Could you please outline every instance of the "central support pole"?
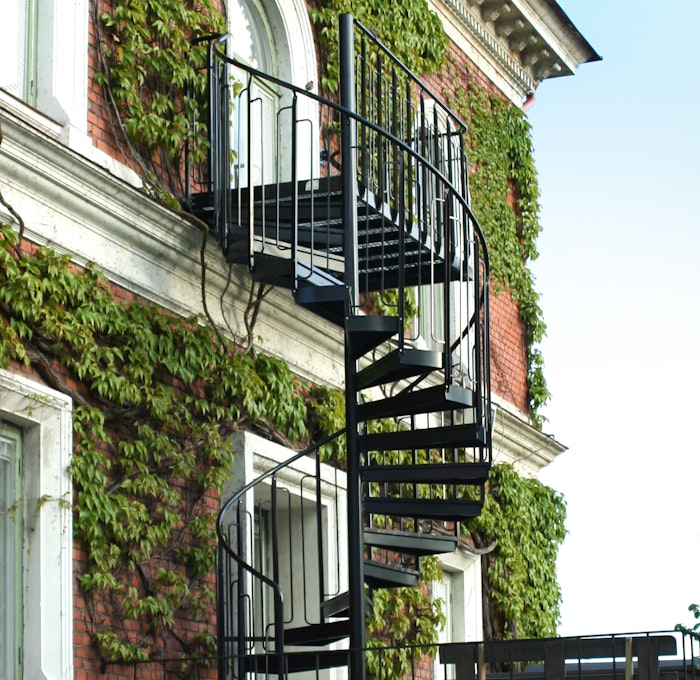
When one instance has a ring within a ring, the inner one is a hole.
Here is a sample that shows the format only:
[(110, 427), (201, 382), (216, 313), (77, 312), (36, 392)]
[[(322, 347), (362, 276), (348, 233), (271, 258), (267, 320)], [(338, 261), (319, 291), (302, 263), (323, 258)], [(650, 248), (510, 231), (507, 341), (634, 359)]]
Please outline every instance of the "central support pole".
[[(357, 414), (357, 362), (348, 331), (348, 320), (357, 313), (359, 305), (359, 290), (356, 181), (357, 183), (357, 137), (356, 120), (346, 112), (341, 114), (341, 156), (342, 160), (344, 249), (345, 267), (345, 305), (344, 312), (346, 321), (345, 350), (348, 527), (349, 573), (350, 658), (350, 680), (364, 680), (365, 674), (364, 548), (363, 541), (360, 460), (361, 455)], [(354, 53), (354, 21), (350, 14), (341, 14), (339, 20), (340, 103), (348, 112), (355, 112)]]

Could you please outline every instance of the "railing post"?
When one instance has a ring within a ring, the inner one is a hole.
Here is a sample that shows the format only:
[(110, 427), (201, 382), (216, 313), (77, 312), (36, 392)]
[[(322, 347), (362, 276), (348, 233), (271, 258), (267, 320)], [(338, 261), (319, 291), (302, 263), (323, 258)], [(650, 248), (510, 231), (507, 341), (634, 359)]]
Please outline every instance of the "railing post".
[[(345, 346), (347, 474), (348, 518), (350, 645), (350, 680), (363, 680), (365, 675), (364, 656), (365, 639), (364, 628), (364, 565), (362, 519), (361, 511), (360, 448), (357, 414), (357, 393), (356, 360), (346, 331)], [(356, 122), (349, 114), (341, 113), (341, 141), (345, 275), (345, 320), (356, 313), (359, 301), (357, 217)], [(354, 21), (350, 14), (341, 14), (339, 23), (340, 104), (344, 109), (355, 112), (354, 57)]]

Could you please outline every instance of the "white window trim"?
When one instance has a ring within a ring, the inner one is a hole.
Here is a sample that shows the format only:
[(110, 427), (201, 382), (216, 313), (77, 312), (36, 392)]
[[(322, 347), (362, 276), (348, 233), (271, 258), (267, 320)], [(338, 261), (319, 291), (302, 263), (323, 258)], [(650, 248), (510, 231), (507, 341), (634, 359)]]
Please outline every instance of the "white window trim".
[(73, 677), (73, 635), (72, 486), (68, 469), (72, 453), (72, 402), (66, 395), (0, 369), (0, 417), (23, 430), (26, 525), (24, 567), (24, 678), (53, 678), (67, 680)]
[(441, 568), (445, 571), (452, 572), (452, 632), (454, 641), (478, 641), (483, 639), (483, 615), (482, 592), (481, 557), (463, 549), (459, 549), (454, 553), (446, 553), (438, 556)]
[(37, 5), (35, 90), (36, 94), (31, 106), (0, 89), (0, 106), (9, 110), (26, 122), (45, 133), (136, 187), (140, 187), (142, 183), (137, 174), (104, 152), (94, 147), (88, 133), (88, 91), (89, 0), (35, 0)]
[[(275, 45), (277, 76), (282, 80), (300, 87), (306, 87), (313, 93), (318, 93), (316, 49), (306, 4), (301, 0), (260, 0), (260, 5), (270, 29)], [(301, 150), (311, 149), (309, 156), (304, 152), (300, 153), (295, 160), (299, 178), (318, 177), (319, 150), (318, 131), (318, 104), (310, 97), (300, 97), (297, 102), (297, 120), (309, 120), (311, 125), (301, 125), (298, 130), (297, 148)], [(284, 135), (276, 152), (284, 159), (291, 159), (291, 140)], [(284, 99), (278, 103), (283, 107), (290, 103)]]
[(68, 140), (77, 132), (87, 136), (88, 78), (88, 0), (38, 0), (37, 61), (37, 109), (65, 127)]
[[(272, 468), (285, 461), (297, 452), (249, 432), (241, 431), (232, 436), (233, 461), (230, 481), (225, 487), (221, 497), (225, 503), (234, 493)], [(321, 491), (324, 514), (327, 519), (324, 529), (326, 550), (325, 560), (326, 566), (347, 563), (347, 557), (336, 552), (336, 545), (340, 549), (347, 544), (347, 527), (342, 518), (347, 517), (346, 500), (346, 473), (326, 464), (321, 464)], [(315, 476), (315, 463), (310, 457), (303, 457), (278, 473), (278, 488), (285, 488), (293, 496), (299, 496), (299, 480)], [(341, 592), (348, 589), (347, 573), (342, 570), (338, 576), (333, 568), (328, 569), (326, 586), (329, 592)], [(246, 499), (251, 516), (254, 494), (250, 493)], [(336, 510), (334, 494), (339, 493)], [(309, 499), (313, 495), (309, 488)]]

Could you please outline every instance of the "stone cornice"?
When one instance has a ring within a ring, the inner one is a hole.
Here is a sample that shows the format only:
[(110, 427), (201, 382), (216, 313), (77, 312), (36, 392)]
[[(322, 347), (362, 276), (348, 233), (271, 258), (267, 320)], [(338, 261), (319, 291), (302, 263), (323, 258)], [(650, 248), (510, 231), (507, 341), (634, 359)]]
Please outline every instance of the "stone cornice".
[[(142, 191), (64, 145), (49, 126), (39, 126), (0, 104), (0, 123), (3, 139), (0, 149), (0, 180), (4, 197), (22, 217), (26, 225), (26, 238), (68, 254), (81, 266), (93, 261), (109, 280), (139, 296), (178, 314), (187, 316), (203, 313), (200, 252), (203, 233), (188, 220), (150, 198)], [(265, 308), (256, 328), (259, 349), (281, 356), (306, 380), (343, 387), (343, 336), (341, 330), (293, 303), (289, 291), (276, 289), (264, 298)], [(246, 336), (244, 319), (251, 281), (245, 268), (236, 268), (230, 273), (216, 242), (211, 238), (205, 250), (207, 305), (215, 323), (239, 336)], [(15, 221), (0, 205), (0, 217), (11, 224)]]
[(534, 92), (541, 81), (547, 78), (573, 74), (580, 64), (601, 59), (571, 22), (554, 0), (433, 0), (435, 9), (442, 17), (448, 34), (502, 91), (519, 106), (524, 97)]
[(555, 457), (564, 452), (568, 448), (552, 437), (539, 431), (526, 421), (502, 407), (495, 406), (493, 428), (493, 463), (500, 463), (504, 462), (513, 464), (520, 473), (534, 476), (544, 467), (553, 461)]

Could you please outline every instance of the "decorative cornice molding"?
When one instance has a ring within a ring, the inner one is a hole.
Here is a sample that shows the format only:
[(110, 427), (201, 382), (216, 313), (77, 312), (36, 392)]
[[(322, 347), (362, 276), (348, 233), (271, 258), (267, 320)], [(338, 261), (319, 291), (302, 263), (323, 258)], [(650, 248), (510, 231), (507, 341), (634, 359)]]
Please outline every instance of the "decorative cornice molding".
[(541, 81), (547, 78), (573, 74), (579, 64), (601, 59), (571, 22), (554, 0), (433, 0), (435, 8), (443, 18), (448, 35), (477, 62), (487, 76), (516, 104), (520, 105), (525, 97), (534, 92)]
[[(0, 148), (0, 175), (3, 179), (3, 196), (25, 220), (27, 238), (68, 254), (80, 266), (93, 261), (110, 281), (174, 313), (185, 316), (202, 314), (200, 249), (202, 244), (202, 232), (186, 219), (149, 197), (143, 192), (67, 147), (53, 135), (0, 106), (0, 124), (4, 138)], [(343, 382), (343, 337), (342, 330), (292, 303), (289, 291), (276, 289), (265, 298), (265, 313), (259, 316), (255, 335), (265, 339), (256, 343), (259, 349), (282, 357), (305, 379), (341, 387)], [(230, 273), (217, 244), (211, 238), (206, 249), (207, 304), (216, 324), (241, 336), (246, 334), (244, 320), (251, 278), (243, 267)], [(14, 219), (0, 207), (0, 215), (10, 224)]]
[(463, 0), (439, 0), (449, 9), (462, 25), (484, 50), (486, 55), (503, 68), (517, 90), (525, 94), (534, 91), (536, 83), (508, 50), (504, 47), (467, 6)]
[(539, 471), (568, 448), (551, 436), (543, 433), (536, 429), (530, 424), (504, 408), (496, 406), (494, 415), (493, 432), (493, 463), (505, 462), (513, 464), (519, 472), (527, 475), (536, 476)]

